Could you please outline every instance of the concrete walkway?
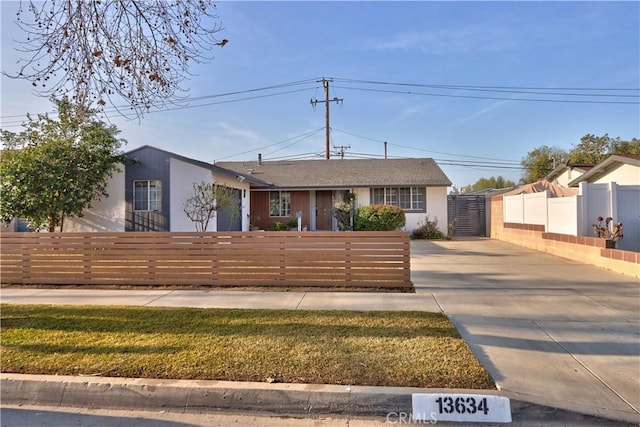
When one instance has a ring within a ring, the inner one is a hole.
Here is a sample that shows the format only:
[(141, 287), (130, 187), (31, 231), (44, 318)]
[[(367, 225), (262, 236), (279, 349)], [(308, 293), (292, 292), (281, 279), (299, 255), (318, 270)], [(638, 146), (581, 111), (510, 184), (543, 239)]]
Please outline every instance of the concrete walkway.
[(636, 423), (640, 422), (640, 285), (636, 279), (490, 239), (470, 239), (444, 242), (412, 241), (412, 279), (416, 288), (416, 294), (279, 292), (219, 291), (29, 289), (7, 288), (1, 290), (0, 301), (4, 303), (35, 304), (129, 305), (240, 308), (390, 310), (445, 312), (456, 325), (462, 336), (494, 378), (502, 394), (517, 400), (602, 417)]

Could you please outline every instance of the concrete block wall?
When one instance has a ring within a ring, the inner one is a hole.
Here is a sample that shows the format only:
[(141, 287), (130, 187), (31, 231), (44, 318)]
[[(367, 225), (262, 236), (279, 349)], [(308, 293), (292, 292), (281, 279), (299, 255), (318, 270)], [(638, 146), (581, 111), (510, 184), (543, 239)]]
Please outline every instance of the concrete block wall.
[(553, 233), (546, 233), (544, 227), (540, 225), (503, 223), (503, 204), (501, 196), (496, 196), (491, 199), (491, 238), (533, 249), (614, 271), (640, 279), (640, 253), (610, 248), (606, 248), (606, 240), (593, 237), (575, 236)]

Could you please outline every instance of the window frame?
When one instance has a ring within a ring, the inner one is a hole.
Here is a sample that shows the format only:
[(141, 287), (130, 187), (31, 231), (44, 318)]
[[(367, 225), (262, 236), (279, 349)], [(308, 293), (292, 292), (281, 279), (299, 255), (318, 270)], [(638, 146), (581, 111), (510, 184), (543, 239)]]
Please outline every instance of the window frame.
[[(291, 191), (286, 191), (277, 190), (273, 191), (269, 191), (269, 217), (273, 218), (286, 217), (290, 217), (292, 212), (291, 201)], [(277, 193), (277, 202), (275, 197), (272, 196)], [(277, 214), (274, 214), (276, 208), (277, 210)]]
[[(133, 180), (133, 212), (162, 212), (162, 180), (149, 179), (145, 180)], [(146, 195), (141, 201), (136, 197), (138, 193), (138, 184), (142, 183), (146, 184)], [(138, 208), (138, 203), (146, 203), (146, 208), (142, 209)]]
[(426, 192), (426, 187), (410, 186), (396, 187), (375, 187), (371, 188), (370, 199), (372, 204), (383, 204), (401, 207), (405, 212), (426, 212), (427, 199)]

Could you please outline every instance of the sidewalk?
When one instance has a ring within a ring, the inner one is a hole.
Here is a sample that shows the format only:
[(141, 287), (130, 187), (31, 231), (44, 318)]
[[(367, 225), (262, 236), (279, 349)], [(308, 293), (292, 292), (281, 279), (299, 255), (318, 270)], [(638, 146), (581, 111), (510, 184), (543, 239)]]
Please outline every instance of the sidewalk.
[[(569, 418), (585, 426), (590, 420), (575, 413), (640, 424), (640, 284), (637, 280), (604, 270), (488, 239), (447, 242), (412, 242), (412, 279), (417, 292), (413, 294), (218, 291), (29, 289), (5, 288), (0, 293), (1, 303), (166, 306), (299, 309), (394, 310), (445, 312), (456, 325), (462, 336), (496, 381), (500, 394), (512, 398), (514, 420)], [(246, 406), (254, 399), (278, 407), (271, 399), (277, 396), (282, 404), (305, 409), (313, 399), (319, 399), (316, 408), (333, 408), (335, 414), (348, 408), (339, 404), (348, 398), (350, 415), (382, 415), (384, 410), (410, 410), (411, 392), (427, 392), (422, 389), (399, 389), (380, 387), (353, 388), (346, 393), (344, 387), (304, 385), (239, 384), (243, 392), (229, 392), (227, 383), (210, 386), (222, 388), (225, 396), (244, 395)], [(85, 396), (88, 389), (98, 391), (102, 389), (121, 390), (127, 397), (158, 395), (158, 385), (175, 386), (176, 382), (88, 378), (45, 378), (54, 400), (63, 396)], [(25, 395), (36, 396), (34, 377), (2, 374), (3, 398), (7, 386)], [(270, 390), (268, 396), (251, 394), (257, 388)], [(162, 393), (164, 400), (171, 394), (185, 397), (174, 390)], [(182, 393), (187, 393), (192, 385), (181, 384)], [(362, 399), (358, 405), (352, 399), (355, 395)], [(106, 393), (90, 393), (93, 399)]]

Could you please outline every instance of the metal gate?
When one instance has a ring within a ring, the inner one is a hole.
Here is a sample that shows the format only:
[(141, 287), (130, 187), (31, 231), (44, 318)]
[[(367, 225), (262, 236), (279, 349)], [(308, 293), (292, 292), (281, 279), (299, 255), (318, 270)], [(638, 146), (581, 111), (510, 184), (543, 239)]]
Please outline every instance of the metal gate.
[(453, 224), (452, 236), (486, 236), (486, 212), (485, 197), (480, 195), (448, 195), (448, 216), (449, 222)]

